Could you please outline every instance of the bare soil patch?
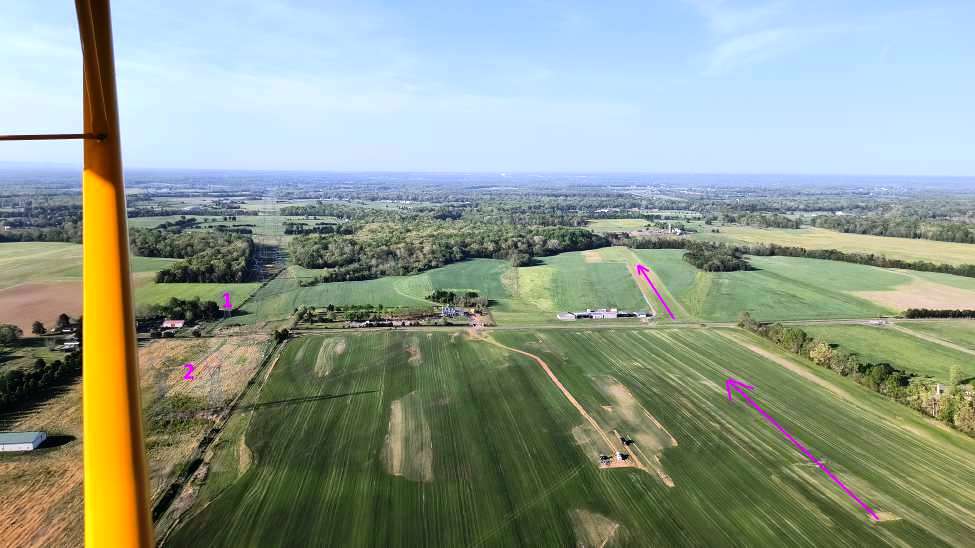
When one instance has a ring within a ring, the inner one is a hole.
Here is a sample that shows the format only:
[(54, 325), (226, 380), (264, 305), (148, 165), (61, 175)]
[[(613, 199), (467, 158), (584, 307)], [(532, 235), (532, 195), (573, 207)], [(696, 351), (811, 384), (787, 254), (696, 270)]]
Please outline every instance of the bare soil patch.
[[(409, 355), (408, 363), (413, 366), (419, 366), (422, 362), (422, 354), (419, 345), (419, 339), (415, 336), (408, 339), (405, 344), (404, 349)], [(455, 333), (450, 336), (452, 341), (459, 333)]]
[(598, 250), (590, 250), (582, 252), (582, 256), (585, 263), (599, 263), (603, 262), (603, 258)]
[(663, 483), (669, 487), (675, 486), (672, 478), (665, 472), (659, 457), (664, 449), (677, 446), (678, 442), (663, 426), (636, 398), (625, 386), (612, 377), (600, 377), (595, 379), (598, 388), (612, 403), (611, 410), (603, 414), (604, 421), (613, 429), (613, 435), (618, 441), (622, 436), (635, 442), (625, 447), (624, 452), (629, 453), (631, 458), (639, 467), (655, 472)]
[(26, 333), (30, 333), (31, 325), (35, 320), (40, 320), (48, 326), (53, 325), (59, 314), (64, 313), (76, 317), (82, 313), (82, 284), (79, 280), (69, 282), (27, 283), (0, 290), (0, 323), (16, 324)]
[(620, 524), (600, 514), (581, 509), (577, 509), (570, 512), (573, 528), (578, 546), (600, 548), (604, 547), (620, 528)]
[(401, 399), (393, 401), (390, 408), (390, 417), (383, 458), (388, 473), (418, 482), (429, 482), (433, 480), (433, 452), (431, 431), (423, 411), (422, 404), (414, 391)]
[(333, 369), (336, 357), (344, 353), (346, 346), (346, 341), (344, 337), (327, 338), (322, 344), (316, 357), (314, 372), (318, 377), (326, 376)]
[(854, 295), (891, 309), (901, 311), (910, 308), (952, 309), (975, 309), (975, 292), (916, 278), (910, 282), (899, 286), (892, 290), (852, 292)]
[(240, 435), (238, 447), (238, 476), (243, 475), (249, 468), (253, 459), (252, 453), (246, 443), (246, 431)]

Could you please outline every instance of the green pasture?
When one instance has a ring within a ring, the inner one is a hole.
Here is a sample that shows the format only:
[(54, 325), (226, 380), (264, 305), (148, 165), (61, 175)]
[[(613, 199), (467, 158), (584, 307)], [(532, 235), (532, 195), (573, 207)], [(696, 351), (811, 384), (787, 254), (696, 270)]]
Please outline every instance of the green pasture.
[[(81, 244), (48, 242), (0, 242), (0, 289), (30, 282), (42, 283), (47, 282), (80, 281), (82, 276), (82, 248)], [(133, 256), (130, 263), (131, 271), (135, 274), (158, 271), (173, 263), (173, 259), (138, 257)]]
[(975, 264), (975, 246), (970, 244), (843, 233), (821, 228), (782, 229), (770, 228), (765, 229), (761, 228), (735, 225), (724, 225), (720, 227), (720, 233), (716, 234), (703, 230), (693, 237), (700, 239), (745, 243), (774, 243), (786, 246), (796, 246), (811, 249), (835, 249), (849, 253), (872, 253), (909, 261), (928, 261), (936, 263), (959, 264)]
[(967, 348), (975, 351), (975, 321), (971, 320), (946, 320), (948, 321), (926, 322), (906, 322), (898, 323), (898, 326), (922, 334), (936, 337)]
[[(763, 358), (712, 330), (580, 330), (498, 333), (498, 342), (539, 355), (602, 428), (615, 416), (626, 416), (635, 429), (665, 428), (677, 443), (664, 449), (637, 444), (629, 450), (647, 457), (654, 454), (675, 485), (667, 487), (655, 473), (633, 468), (599, 469), (594, 450), (576, 435), (588, 424), (533, 359), (459, 333), (386, 332), (307, 337), (291, 340), (253, 404), (244, 406), (221, 442), (200, 496), (169, 540), (171, 546), (257, 546), (599, 546), (754, 546), (965, 545), (975, 532), (975, 440), (940, 428), (918, 414), (827, 371), (800, 365), (807, 378)], [(722, 383), (730, 376), (754, 385), (754, 399), (884, 519), (878, 524), (741, 398), (729, 402)], [(605, 387), (612, 385), (628, 401), (610, 398)], [(736, 331), (737, 335), (761, 347), (765, 342)]]
[(962, 378), (975, 377), (975, 356), (886, 327), (876, 327), (861, 325), (836, 325), (832, 326), (808, 325), (801, 327), (810, 335), (821, 338), (846, 350), (857, 353), (866, 361), (874, 363), (889, 363), (899, 369), (916, 373), (923, 376), (930, 376), (942, 382), (947, 382), (951, 366), (958, 366), (962, 372)]
[(645, 227), (649, 222), (644, 219), (627, 219), (597, 219), (589, 220), (587, 227), (594, 232), (598, 233), (621, 232), (627, 232), (639, 230)]
[(435, 289), (478, 292), (492, 301), (492, 312), (499, 323), (527, 323), (556, 322), (555, 313), (561, 311), (605, 307), (616, 307), (631, 310), (646, 310), (647, 306), (625, 263), (628, 251), (623, 248), (609, 248), (590, 252), (599, 256), (602, 262), (588, 262), (581, 252), (566, 253), (551, 257), (541, 258), (536, 266), (513, 268), (505, 261), (490, 259), (475, 259), (452, 264), (416, 275), (362, 281), (326, 283), (302, 288), (299, 280), (312, 278), (322, 272), (293, 266), (258, 292), (244, 310), (253, 315), (236, 318), (232, 321), (246, 323), (262, 320), (279, 320), (287, 317), (299, 306), (313, 306), (367, 304), (390, 306), (434, 305), (425, 299)]
[(231, 302), (235, 307), (242, 302), (260, 287), (260, 283), (156, 283), (150, 281), (135, 288), (135, 305), (162, 304), (175, 297), (184, 300), (199, 298), (205, 301), (214, 301), (223, 306), (224, 302), (223, 292), (229, 292), (231, 296)]
[(853, 295), (853, 291), (890, 289), (901, 283), (909, 282), (910, 278), (899, 273), (879, 268), (840, 262), (787, 257), (753, 257), (749, 259), (756, 270), (724, 273), (709, 273), (700, 271), (682, 259), (683, 250), (634, 250), (637, 256), (662, 279), (667, 290), (692, 317), (712, 321), (734, 321), (741, 311), (748, 311), (759, 320), (812, 319), (871, 317), (896, 313)]

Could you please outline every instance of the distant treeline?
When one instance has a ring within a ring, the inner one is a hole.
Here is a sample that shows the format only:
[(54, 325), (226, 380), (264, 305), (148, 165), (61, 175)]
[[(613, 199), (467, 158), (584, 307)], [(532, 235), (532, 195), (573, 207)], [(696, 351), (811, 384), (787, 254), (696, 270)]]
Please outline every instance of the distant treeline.
[(967, 309), (929, 309), (923, 308), (921, 309), (911, 308), (904, 311), (903, 316), (906, 318), (975, 318), (975, 310)]
[(131, 229), (129, 234), (130, 244), (136, 255), (151, 257), (164, 257), (186, 259), (157, 273), (156, 281), (160, 283), (192, 282), (211, 283), (221, 282), (234, 283), (249, 281), (252, 277), (252, 271), (249, 267), (254, 247), (253, 241), (247, 237), (229, 232), (217, 231), (179, 231), (142, 228)]
[(52, 242), (82, 243), (82, 224), (79, 222), (66, 222), (58, 227), (13, 229), (0, 231), (0, 242), (27, 242), (31, 241)]
[(812, 218), (811, 223), (815, 226), (847, 233), (932, 240), (962, 243), (975, 243), (975, 226), (969, 224), (948, 222), (932, 222), (917, 218), (895, 216), (887, 217), (874, 216), (868, 217), (844, 215), (819, 215)]
[(592, 249), (609, 245), (609, 239), (585, 229), (562, 227), (527, 227), (511, 225), (494, 225), (464, 221), (427, 221), (404, 224), (373, 224), (353, 236), (337, 235), (307, 235), (294, 238), (289, 247), (293, 262), (307, 268), (329, 268), (322, 278), (324, 282), (373, 279), (385, 276), (413, 274), (472, 258), (495, 258), (509, 260), (515, 266), (532, 265), (533, 258), (565, 252)]
[(36, 360), (32, 367), (23, 369), (13, 369), (0, 375), (0, 411), (6, 411), (14, 408), (19, 404), (35, 399), (43, 393), (56, 387), (70, 383), (81, 375), (82, 357), (81, 351), (76, 351), (66, 355), (64, 361), (55, 360), (49, 364), (43, 359)]
[(751, 213), (725, 213), (720, 216), (722, 221), (728, 223), (735, 223), (743, 225), (765, 228), (775, 228), (798, 229), (801, 223), (799, 219), (779, 214)]
[(330, 234), (337, 234), (350, 235), (355, 232), (355, 228), (353, 224), (339, 224), (327, 222), (318, 222), (313, 226), (309, 226), (303, 223), (284, 222), (284, 235)]
[[(637, 249), (689, 249), (684, 258), (702, 270), (717, 271), (729, 270), (711, 270), (717, 268), (729, 268), (733, 270), (745, 270), (750, 268), (744, 255), (763, 256), (787, 256), (838, 261), (887, 268), (895, 268), (928, 272), (935, 272), (975, 278), (975, 264), (954, 265), (934, 263), (923, 261), (906, 261), (869, 253), (847, 253), (833, 249), (819, 250), (773, 244), (756, 244), (732, 246), (728, 244), (717, 244), (680, 238), (665, 237), (659, 238), (627, 238), (614, 234), (610, 236), (613, 245), (621, 245)], [(690, 260), (686, 258), (693, 248), (695, 250)]]
[(156, 273), (156, 281), (160, 283), (238, 283), (250, 281), (255, 277), (250, 265), (255, 245), (251, 239), (224, 233), (229, 238), (219, 247), (208, 249)]
[(167, 303), (141, 306), (139, 316), (146, 318), (161, 318), (194, 321), (210, 321), (222, 317), (223, 313), (217, 302), (213, 301), (202, 301), (198, 296), (188, 300), (171, 297)]
[(818, 250), (808, 250), (804, 248), (771, 244), (755, 244), (736, 247), (740, 252), (747, 255), (766, 256), (779, 256), (800, 257), (830, 260), (874, 266), (884, 268), (895, 268), (929, 272), (936, 272), (968, 277), (975, 277), (975, 264), (952, 265), (932, 263), (925, 261), (904, 261), (870, 253), (846, 253), (834, 249)]
[(149, 207), (130, 208), (127, 212), (127, 217), (131, 218), (157, 216), (226, 216), (230, 217), (241, 216), (256, 216), (260, 213), (255, 210), (230, 209), (224, 208), (220, 209), (214, 208), (198, 207), (174, 209), (170, 209)]
[(811, 337), (799, 327), (756, 322), (746, 311), (739, 316), (738, 325), (771, 341), (781, 348), (808, 359), (818, 365), (853, 379), (857, 383), (944, 422), (970, 435), (975, 436), (975, 399), (966, 396), (961, 386), (960, 371), (956, 365), (951, 372), (946, 393), (939, 393), (936, 383), (926, 382), (913, 374), (896, 368), (888, 363), (866, 363), (856, 354), (841, 349), (824, 340)]

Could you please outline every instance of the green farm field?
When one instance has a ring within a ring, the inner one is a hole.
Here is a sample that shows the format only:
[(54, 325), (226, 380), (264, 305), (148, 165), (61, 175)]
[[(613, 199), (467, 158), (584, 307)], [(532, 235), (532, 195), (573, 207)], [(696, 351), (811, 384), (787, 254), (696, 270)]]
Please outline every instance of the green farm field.
[(930, 376), (942, 382), (948, 382), (950, 368), (955, 365), (961, 369), (962, 378), (975, 378), (975, 356), (915, 336), (889, 327), (876, 327), (861, 325), (837, 325), (831, 326), (809, 325), (802, 328), (812, 336), (819, 337), (844, 349), (857, 353), (867, 361), (874, 363), (889, 363), (899, 369), (916, 373), (923, 376)]
[[(43, 242), (0, 243), (0, 323), (15, 323), (28, 333), (32, 322), (38, 319), (49, 326), (61, 312), (74, 316), (80, 315), (82, 307), (82, 248), (80, 244)], [(154, 273), (174, 263), (175, 259), (132, 256), (130, 261), (136, 306), (163, 303), (174, 297), (185, 299), (197, 297), (222, 303), (222, 292), (230, 292), (233, 304), (241, 303), (261, 285), (257, 283), (222, 284), (186, 283), (158, 284), (154, 282)]]
[[(569, 331), (500, 332), (487, 341), (458, 333), (391, 332), (302, 337), (289, 342), (252, 406), (233, 421), (218, 448), (207, 483), (169, 540), (170, 546), (260, 546), (335, 545), (394, 546), (563, 546), (780, 545), (784, 537), (795, 546), (903, 545), (964, 546), (975, 531), (975, 440), (938, 427), (921, 416), (831, 373), (794, 363), (791, 370), (748, 349), (749, 345), (775, 355), (777, 351), (743, 332), (694, 329)], [(877, 523), (741, 399), (729, 403), (722, 384), (730, 375), (756, 386), (752, 396), (882, 517)], [(628, 451), (647, 466), (600, 469), (594, 459), (614, 437), (618, 429), (637, 441)], [(498, 345), (533, 353), (545, 361), (580, 407), (575, 407), (534, 359)]]
[(514, 268), (505, 261), (490, 259), (475, 259), (456, 263), (412, 276), (392, 277), (363, 281), (326, 283), (302, 288), (299, 280), (312, 278), (321, 272), (292, 266), (256, 294), (244, 308), (248, 315), (233, 319), (234, 324), (281, 320), (287, 317), (300, 305), (313, 306), (367, 304), (390, 306), (434, 305), (425, 299), (435, 289), (472, 290), (492, 300), (492, 313), (500, 324), (557, 322), (554, 315), (559, 311), (604, 307), (617, 307), (630, 310), (647, 310), (647, 304), (630, 272), (633, 256), (624, 248), (605, 248), (591, 251), (567, 253), (540, 259), (538, 266)]
[(804, 247), (810, 249), (834, 249), (850, 253), (856, 252), (881, 254), (891, 258), (913, 261), (923, 260), (937, 263), (958, 264), (975, 264), (975, 245), (927, 240), (888, 237), (843, 233), (815, 227), (796, 229), (766, 229), (735, 225), (722, 225), (718, 234), (711, 233), (704, 231), (694, 236), (699, 239), (746, 243), (775, 243), (780, 245)]
[[(81, 244), (48, 242), (0, 242), (0, 289), (27, 283), (43, 283), (82, 280), (82, 248)], [(131, 265), (132, 273), (155, 272), (171, 264), (175, 260), (144, 257), (131, 257)]]
[(236, 305), (244, 301), (260, 287), (260, 283), (156, 283), (151, 280), (135, 287), (135, 305), (161, 304), (166, 302), (173, 297), (185, 300), (196, 298), (203, 300), (215, 301), (222, 306), (224, 301), (223, 292), (229, 292), (231, 296), (231, 303)]
[(674, 299), (691, 318), (714, 321), (733, 321), (742, 310), (761, 320), (860, 318), (897, 314), (909, 307), (955, 307), (968, 302), (975, 303), (975, 280), (956, 276), (880, 268), (841, 262), (789, 257), (749, 257), (756, 270), (724, 273), (701, 272), (682, 260), (683, 250), (634, 250), (635, 254), (660, 277), (667, 291), (664, 297)]
[(598, 233), (621, 232), (627, 232), (639, 230), (647, 225), (648, 221), (641, 219), (594, 219), (588, 221), (588, 228), (594, 232)]
[(923, 322), (906, 322), (898, 324), (898, 326), (922, 335), (930, 336), (950, 342), (971, 350), (975, 351), (975, 321), (969, 320), (955, 320), (951, 321)]

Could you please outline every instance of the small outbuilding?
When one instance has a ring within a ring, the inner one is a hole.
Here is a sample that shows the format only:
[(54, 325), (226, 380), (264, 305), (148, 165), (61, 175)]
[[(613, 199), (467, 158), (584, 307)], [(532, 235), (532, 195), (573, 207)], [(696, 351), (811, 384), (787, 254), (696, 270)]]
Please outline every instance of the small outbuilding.
[(32, 451), (42, 444), (47, 438), (46, 432), (4, 432), (0, 434), (0, 452)]

